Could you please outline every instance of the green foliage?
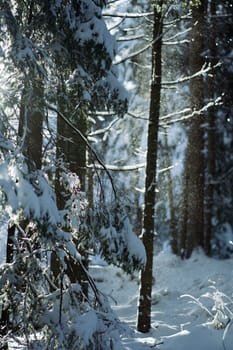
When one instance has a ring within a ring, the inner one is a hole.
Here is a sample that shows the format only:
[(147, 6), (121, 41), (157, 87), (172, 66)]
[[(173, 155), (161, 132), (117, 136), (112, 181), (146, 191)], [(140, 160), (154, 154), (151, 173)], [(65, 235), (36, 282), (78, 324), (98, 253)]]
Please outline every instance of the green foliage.
[[(126, 236), (126, 218), (121, 218), (122, 212), (110, 213), (106, 209), (91, 212), (84, 193), (80, 189), (80, 182), (76, 174), (71, 173), (61, 158), (62, 170), (60, 175), (61, 186), (64, 190), (64, 208), (59, 212), (53, 188), (58, 169), (56, 161), (56, 131), (53, 124), (53, 117), (48, 109), (49, 104), (57, 105), (60, 98), (64, 104), (64, 109), (69, 122), (76, 123), (81, 109), (84, 116), (98, 109), (112, 109), (122, 117), (127, 107), (127, 97), (117, 80), (112, 64), (115, 51), (115, 45), (102, 18), (101, 8), (92, 1), (34, 1), (29, 3), (18, 1), (1, 1), (1, 40), (4, 58), (1, 62), (5, 75), (1, 77), (0, 142), (0, 207), (3, 220), (14, 232), (12, 243), (12, 255), (5, 264), (1, 266), (0, 283), (0, 300), (3, 310), (7, 315), (5, 326), (7, 330), (6, 339), (12, 336), (17, 340), (21, 339), (28, 348), (45, 349), (107, 349), (121, 343), (118, 332), (119, 322), (112, 312), (104, 295), (97, 290), (95, 284), (83, 265), (80, 251), (92, 249), (102, 254), (109, 263), (113, 262), (130, 271), (143, 265), (145, 258), (127, 248), (133, 232)], [(35, 135), (28, 133), (27, 124), (33, 104), (38, 99), (38, 109), (43, 111), (44, 120), (43, 129), (37, 132), (44, 133), (47, 144), (43, 146), (42, 170), (29, 167), (28, 152), (22, 152), (26, 135), (32, 142)], [(72, 283), (68, 271), (76, 264), (86, 277), (89, 288), (89, 296), (84, 295), (81, 286), (77, 283)], [(50, 272), (51, 257), (55, 256), (59, 273), (56, 277)], [(43, 92), (39, 99), (33, 87), (38, 79), (43, 86)], [(22, 119), (24, 126), (19, 138), (17, 130)], [(108, 229), (107, 237), (100, 233), (103, 226)], [(100, 220), (98, 226), (91, 225), (99, 214)], [(58, 94), (58, 86), (63, 88)], [(10, 98), (9, 91), (15, 98)], [(115, 227), (114, 232), (108, 227)]]
[(197, 7), (201, 5), (201, 0), (184, 0), (186, 1), (182, 1), (182, 5), (184, 8), (193, 7)]

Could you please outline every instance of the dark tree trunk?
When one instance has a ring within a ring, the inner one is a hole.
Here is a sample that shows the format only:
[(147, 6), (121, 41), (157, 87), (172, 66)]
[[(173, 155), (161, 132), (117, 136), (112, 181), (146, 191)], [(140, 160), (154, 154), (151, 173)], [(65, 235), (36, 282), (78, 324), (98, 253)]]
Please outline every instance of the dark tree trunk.
[(42, 131), (44, 116), (43, 95), (44, 93), (43, 84), (40, 78), (32, 78), (31, 86), (26, 82), (22, 94), (20, 112), (19, 128), (18, 132), (19, 138), (22, 143), (24, 156), (27, 158), (28, 166), (30, 171), (33, 171), (37, 169), (41, 169), (42, 161), (42, 146), (43, 138)]
[[(184, 189), (187, 199), (186, 203), (188, 207), (183, 209), (187, 211), (186, 238), (185, 257), (189, 257), (195, 247), (204, 247), (204, 138), (203, 113), (200, 111), (204, 104), (203, 78), (201, 74), (190, 80), (190, 95), (192, 111), (196, 111), (199, 115), (194, 115), (191, 119), (189, 127), (188, 138), (188, 143), (186, 157), (186, 177), (185, 181), (187, 185)], [(192, 27), (190, 45), (190, 74), (193, 75), (202, 69), (204, 63), (203, 56), (204, 14), (204, 1), (201, 5), (192, 8)]]
[[(158, 128), (160, 111), (161, 79), (161, 60), (162, 38), (162, 13), (157, 11), (157, 7), (154, 7), (154, 20), (153, 35), (152, 58), (152, 78), (151, 85), (150, 110), (148, 131), (147, 154), (146, 174), (145, 193), (145, 201), (143, 225), (143, 241), (147, 255), (147, 260), (145, 268), (141, 273), (141, 281), (138, 312), (137, 329), (141, 332), (149, 332), (151, 325), (151, 298), (153, 274), (153, 253), (154, 229), (155, 225), (154, 221), (155, 211), (155, 200), (156, 178)], [(160, 1), (161, 9), (162, 7), (162, 1)]]
[[(212, 222), (213, 210), (213, 198), (214, 188), (213, 181), (215, 173), (216, 146), (215, 143), (216, 134), (215, 115), (215, 107), (213, 106), (208, 109), (208, 120), (207, 143), (207, 178), (206, 191), (205, 214), (205, 237), (204, 248), (207, 255), (211, 255)], [(216, 6), (215, 1), (210, 0), (209, 4), (209, 8), (207, 8), (206, 12), (208, 15), (207, 31), (208, 35), (207, 41), (209, 56), (208, 61), (213, 67), (216, 62), (216, 45), (215, 41), (216, 33), (215, 26)], [(208, 98), (213, 100), (215, 96), (215, 86), (214, 75), (210, 74), (207, 79), (207, 84)]]
[(173, 183), (171, 171), (170, 166), (169, 148), (168, 145), (167, 135), (165, 132), (165, 164), (167, 179), (167, 190), (169, 203), (170, 215), (170, 223), (169, 227), (170, 233), (170, 239), (172, 251), (174, 254), (178, 255), (178, 237), (176, 219), (174, 202), (173, 187)]
[[(87, 163), (86, 145), (80, 136), (71, 129), (58, 114), (57, 119), (57, 160), (61, 159), (66, 163), (66, 167), (69, 171), (78, 175), (80, 182), (80, 190), (85, 192), (86, 174), (86, 161)], [(67, 273), (72, 283), (79, 282), (82, 287), (83, 294), (88, 295), (88, 285), (85, 273), (78, 263), (70, 261), (68, 266), (69, 266)], [(73, 121), (71, 120), (74, 124), (81, 132), (85, 136), (87, 128), (86, 122), (87, 124), (86, 117), (80, 108), (75, 116)], [(59, 173), (57, 173), (56, 186), (56, 195), (58, 208), (63, 210), (66, 200), (64, 197), (64, 190), (61, 186), (59, 179)], [(58, 93), (58, 108), (60, 112), (66, 116), (68, 115), (67, 105), (62, 98), (64, 86), (61, 85), (60, 90)], [(53, 254), (51, 262), (51, 268), (55, 277), (59, 274), (57, 261), (55, 256)], [(84, 249), (78, 248), (80, 253), (83, 258), (83, 264), (87, 270), (88, 268), (88, 257), (86, 254)], [(81, 247), (79, 240), (77, 238), (76, 242), (77, 246)], [(72, 110), (72, 104), (69, 108)]]

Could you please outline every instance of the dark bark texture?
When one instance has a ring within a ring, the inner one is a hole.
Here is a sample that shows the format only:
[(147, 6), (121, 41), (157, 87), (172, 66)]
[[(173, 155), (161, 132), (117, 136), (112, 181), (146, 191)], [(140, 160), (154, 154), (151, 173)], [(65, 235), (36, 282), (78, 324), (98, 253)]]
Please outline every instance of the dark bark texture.
[[(150, 110), (148, 132), (147, 155), (145, 194), (145, 203), (143, 225), (143, 241), (147, 255), (147, 260), (145, 268), (141, 273), (141, 281), (139, 302), (137, 327), (138, 331), (145, 333), (150, 331), (151, 325), (151, 299), (153, 275), (153, 248), (155, 221), (154, 223), (155, 209), (156, 170), (157, 156), (158, 130), (160, 109), (161, 81), (161, 59), (162, 37), (162, 13), (157, 11), (157, 7), (154, 7), (154, 20), (153, 35), (152, 58), (152, 76), (150, 102)], [(162, 9), (162, 2), (160, 2), (161, 7)]]

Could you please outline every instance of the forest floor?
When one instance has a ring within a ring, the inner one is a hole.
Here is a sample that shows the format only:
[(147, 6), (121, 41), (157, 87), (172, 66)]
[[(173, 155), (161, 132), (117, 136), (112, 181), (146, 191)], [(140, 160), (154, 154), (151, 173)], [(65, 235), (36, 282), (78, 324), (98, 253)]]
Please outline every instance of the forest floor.
[[(95, 258), (90, 264), (90, 272), (100, 290), (111, 297), (109, 299), (112, 307), (119, 318), (123, 323), (122, 349), (129, 350), (145, 350), (149, 349), (166, 350), (233, 350), (233, 259), (221, 260), (206, 257), (201, 251), (194, 253), (190, 259), (183, 261), (166, 250), (162, 250), (154, 257), (154, 280), (152, 300), (152, 327), (149, 333), (143, 334), (136, 331), (137, 310), (139, 287), (139, 274), (135, 273), (133, 278), (125, 274), (118, 268), (106, 265), (101, 259)], [(0, 264), (4, 256), (2, 240), (0, 234)], [(13, 343), (11, 349), (21, 349)]]
[[(206, 257), (201, 251), (195, 252), (189, 260), (181, 260), (167, 251), (162, 251), (154, 258), (154, 282), (152, 300), (152, 328), (149, 334), (142, 334), (135, 331), (133, 338), (126, 336), (123, 342), (127, 350), (159, 349), (164, 350), (233, 350), (233, 259), (221, 260)], [(137, 315), (138, 294), (139, 290), (138, 275), (133, 279), (126, 275), (118, 268), (97, 264), (91, 265), (91, 271), (100, 289), (114, 298), (111, 303), (113, 308), (121, 320), (135, 330)]]

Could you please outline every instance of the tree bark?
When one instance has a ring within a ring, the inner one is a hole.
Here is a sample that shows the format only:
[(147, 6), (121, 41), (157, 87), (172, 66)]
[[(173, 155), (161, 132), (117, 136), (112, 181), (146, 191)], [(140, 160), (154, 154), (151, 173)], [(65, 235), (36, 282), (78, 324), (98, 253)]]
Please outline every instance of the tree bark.
[(27, 160), (29, 171), (33, 171), (37, 169), (41, 169), (42, 161), (42, 147), (43, 137), (42, 132), (44, 116), (43, 98), (44, 94), (43, 84), (40, 78), (32, 77), (30, 86), (28, 82), (26, 82), (22, 94), (20, 110), (20, 114), (18, 135), (22, 142), (22, 147), (23, 153)]
[[(215, 113), (215, 107), (213, 106), (208, 109), (208, 114), (207, 116), (208, 120), (207, 143), (207, 176), (206, 191), (205, 214), (205, 237), (204, 248), (207, 255), (211, 255), (212, 222), (213, 210), (213, 200), (214, 186), (212, 182), (214, 178), (215, 172), (216, 149), (215, 140), (216, 136)], [(208, 40), (207, 45), (208, 45), (209, 59), (208, 57), (209, 62), (213, 67), (216, 62), (216, 46), (215, 40), (216, 34), (215, 25), (216, 5), (214, 0), (209, 2), (209, 7), (206, 12), (208, 15), (209, 21), (207, 25)], [(215, 82), (214, 75), (208, 75), (207, 79), (208, 93), (208, 99), (214, 99), (215, 91)]]
[[(204, 138), (203, 113), (200, 112), (198, 116), (192, 117), (189, 127), (188, 138), (188, 143), (186, 157), (186, 179), (187, 187), (185, 188), (187, 199), (187, 225), (185, 255), (187, 259), (191, 254), (194, 248), (199, 247), (204, 247)], [(201, 70), (204, 64), (203, 55), (204, 15), (204, 4), (203, 0), (199, 6), (192, 7), (192, 27), (190, 45), (190, 76)], [(190, 80), (190, 91), (191, 107), (193, 111), (201, 110), (204, 104), (204, 97), (203, 78), (201, 74), (200, 75)]]
[[(147, 154), (146, 173), (144, 207), (143, 230), (143, 234), (142, 238), (147, 254), (147, 260), (145, 268), (141, 273), (141, 281), (138, 314), (137, 327), (138, 331), (145, 333), (150, 331), (151, 325), (151, 301), (153, 272), (153, 253), (154, 229), (155, 225), (154, 221), (155, 207), (156, 171), (158, 134), (158, 129), (160, 110), (161, 80), (161, 62), (162, 40), (162, 12), (158, 11), (157, 7), (155, 5), (154, 10), (153, 41), (152, 52), (152, 78), (151, 83), (150, 106), (147, 147)], [(162, 1), (158, 2), (162, 11)]]
[[(85, 192), (86, 176), (86, 169), (87, 155), (86, 146), (79, 134), (75, 133), (64, 121), (58, 114), (57, 119), (57, 160), (62, 159), (65, 163), (66, 166), (69, 171), (78, 175), (80, 182), (80, 190)], [(85, 273), (78, 263), (71, 261), (69, 263), (67, 273), (72, 283), (79, 282), (82, 287), (83, 294), (88, 295), (88, 285)], [(57, 173), (56, 184), (56, 192), (57, 204), (59, 209), (64, 209), (66, 198), (64, 198), (64, 190), (59, 180), (59, 173)], [(77, 125), (79, 130), (85, 135), (87, 128), (85, 114), (79, 109), (73, 122)], [(62, 114), (67, 115), (67, 104), (62, 97), (64, 92), (65, 87), (61, 83), (60, 90), (58, 93), (58, 109)], [(55, 277), (59, 274), (56, 256), (52, 255), (51, 264), (51, 269)], [(87, 270), (88, 267), (88, 257), (84, 250), (82, 252), (79, 247), (79, 251), (83, 259), (83, 264)], [(76, 238), (76, 244), (80, 246), (80, 242)], [(72, 104), (68, 107), (72, 110)]]
[(169, 169), (170, 163), (168, 140), (168, 138), (166, 132), (164, 138), (165, 152), (165, 156), (164, 154), (165, 160), (165, 164), (167, 179), (167, 190), (169, 203), (170, 211), (170, 222), (169, 227), (170, 235), (170, 239), (172, 251), (175, 255), (178, 255), (178, 238), (176, 220), (173, 190), (173, 183), (172, 178), (171, 169)]

